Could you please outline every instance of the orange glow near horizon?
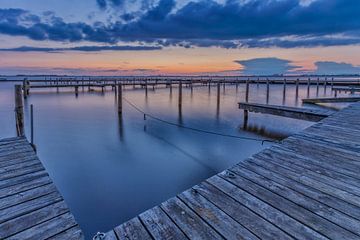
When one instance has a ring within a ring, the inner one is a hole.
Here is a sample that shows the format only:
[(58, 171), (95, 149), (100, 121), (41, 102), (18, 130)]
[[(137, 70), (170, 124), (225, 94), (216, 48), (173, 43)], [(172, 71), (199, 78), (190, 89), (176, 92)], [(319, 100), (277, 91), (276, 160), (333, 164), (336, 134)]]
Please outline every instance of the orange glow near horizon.
[(10, 68), (37, 68), (45, 70), (58, 69), (78, 69), (100, 75), (106, 75), (119, 74), (122, 70), (128, 74), (138, 71), (152, 70), (156, 74), (195, 74), (228, 71), (242, 70), (242, 66), (234, 62), (236, 60), (244, 60), (256, 58), (275, 57), (292, 61), (294, 65), (301, 66), (301, 70), (315, 70), (314, 62), (319, 61), (326, 61), (345, 62), (360, 66), (360, 58), (355, 57), (360, 55), (360, 45), (354, 46), (307, 48), (296, 48), (288, 49), (272, 48), (262, 49), (252, 48), (232, 49), (210, 48), (195, 48), (191, 49), (177, 48), (167, 48), (162, 50), (150, 51), (114, 51), (92, 52), (68, 52), (52, 53), (30, 52), (1, 52), (0, 65), (3, 69)]

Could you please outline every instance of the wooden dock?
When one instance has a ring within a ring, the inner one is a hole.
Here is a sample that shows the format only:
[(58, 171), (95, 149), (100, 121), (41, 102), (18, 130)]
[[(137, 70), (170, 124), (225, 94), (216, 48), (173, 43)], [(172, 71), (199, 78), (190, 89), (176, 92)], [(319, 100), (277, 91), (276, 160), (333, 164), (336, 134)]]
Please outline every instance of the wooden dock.
[(251, 112), (268, 114), (291, 118), (303, 120), (316, 122), (321, 120), (324, 118), (329, 116), (336, 111), (330, 110), (311, 109), (303, 108), (292, 107), (273, 105), (253, 103), (243, 103), (241, 102), (238, 104), (240, 109)]
[(360, 101), (360, 97), (331, 97), (329, 98), (310, 98), (302, 99), (302, 102), (305, 103), (310, 104), (327, 103), (345, 103), (356, 102)]
[(38, 239), (64, 239), (71, 240), (84, 239), (83, 234), (60, 194), (29, 143), (24, 137), (19, 137), (0, 140), (0, 239)]
[(108, 232), (105, 239), (277, 239), (360, 239), (360, 107), (360, 103), (356, 103), (326, 118), (303, 131), (282, 141), (282, 143), (272, 146), (261, 152), (214, 176), (171, 199), (145, 212)]

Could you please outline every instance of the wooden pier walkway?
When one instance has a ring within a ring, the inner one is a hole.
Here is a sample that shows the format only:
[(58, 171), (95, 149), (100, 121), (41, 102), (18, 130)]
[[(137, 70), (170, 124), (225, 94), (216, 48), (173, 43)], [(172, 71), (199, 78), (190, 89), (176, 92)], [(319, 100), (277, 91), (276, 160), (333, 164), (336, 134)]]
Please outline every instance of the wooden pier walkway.
[(0, 239), (15, 239), (19, 240), (28, 239), (63, 239), (72, 240), (83, 239), (83, 234), (60, 194), (47, 173), (31, 146), (25, 138), (21, 137), (0, 140)]
[(239, 108), (250, 112), (261, 113), (275, 115), (284, 117), (297, 119), (316, 122), (321, 120), (324, 118), (329, 116), (335, 112), (334, 110), (328, 110), (312, 109), (293, 107), (274, 105), (263, 104), (253, 103), (247, 103), (239, 102)]
[(214, 176), (171, 199), (145, 212), (108, 232), (105, 239), (268, 239), (360, 239), (360, 103), (354, 103), (349, 107), (337, 112), (299, 133), (286, 139), (281, 143), (268, 148), (261, 152)]
[(302, 99), (302, 102), (305, 103), (309, 104), (326, 103), (343, 103), (352, 102), (356, 102), (360, 101), (360, 97), (333, 97), (327, 98), (321, 97), (323, 98), (310, 98)]

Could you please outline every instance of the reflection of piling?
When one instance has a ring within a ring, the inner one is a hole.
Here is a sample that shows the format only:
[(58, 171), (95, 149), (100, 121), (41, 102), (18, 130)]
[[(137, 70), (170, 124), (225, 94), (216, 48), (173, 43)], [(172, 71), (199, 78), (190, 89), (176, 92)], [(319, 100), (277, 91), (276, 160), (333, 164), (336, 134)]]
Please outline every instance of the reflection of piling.
[(21, 85), (15, 85), (15, 110), (16, 124), (16, 128), (17, 136), (23, 136), (25, 135), (24, 126), (24, 113), (22, 95), (22, 89)]
[(78, 97), (78, 86), (75, 86), (75, 96)]
[(123, 111), (122, 106), (122, 84), (120, 84), (122, 83), (118, 84), (118, 112), (121, 116), (122, 114), (122, 109)]

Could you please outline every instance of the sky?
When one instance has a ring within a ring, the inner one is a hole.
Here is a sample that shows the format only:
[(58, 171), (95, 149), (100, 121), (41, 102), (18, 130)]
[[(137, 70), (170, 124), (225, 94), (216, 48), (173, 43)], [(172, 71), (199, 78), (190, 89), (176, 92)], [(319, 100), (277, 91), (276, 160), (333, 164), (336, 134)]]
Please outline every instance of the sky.
[(360, 74), (360, 0), (158, 0), (0, 0), (0, 75), (29, 74), (107, 75), (168, 75), (185, 74), (194, 75), (205, 74), (228, 75), (317, 74)]

